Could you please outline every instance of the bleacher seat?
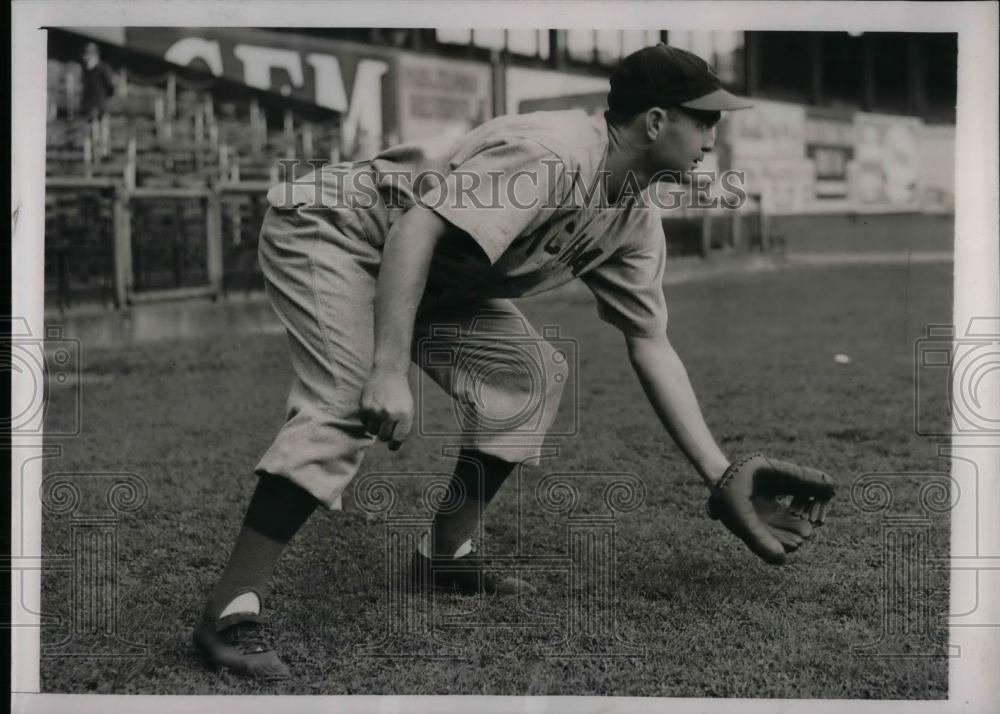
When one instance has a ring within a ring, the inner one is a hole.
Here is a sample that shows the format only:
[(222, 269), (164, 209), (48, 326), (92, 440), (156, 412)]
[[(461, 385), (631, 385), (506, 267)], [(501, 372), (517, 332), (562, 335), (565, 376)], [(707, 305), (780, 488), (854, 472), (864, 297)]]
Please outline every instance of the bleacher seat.
[[(278, 158), (294, 154), (304, 158), (328, 157), (340, 140), (336, 128), (294, 120), (288, 126), (256, 108), (250, 94), (240, 101), (213, 96), (208, 88), (189, 87), (178, 81), (173, 102), (169, 99), (166, 78), (145, 79), (122, 72), (117, 93), (110, 105), (106, 123), (96, 129), (79, 115), (79, 63), (49, 60), (46, 174), (53, 177), (106, 177), (127, 183), (133, 175), (136, 187), (207, 187), (235, 177), (244, 182), (267, 183), (274, 179)], [(57, 293), (55, 302), (64, 308), (76, 296), (113, 300), (114, 263), (113, 194), (106, 189), (53, 188), (46, 192), (46, 289)], [(138, 198), (130, 202), (134, 290), (144, 290), (202, 285), (206, 282), (206, 218), (203, 200), (196, 198)], [(259, 187), (252, 184), (245, 191), (222, 193), (223, 290), (260, 289), (262, 280), (256, 261), (257, 238), (267, 203)], [(307, 142), (312, 146), (312, 156), (304, 156)]]

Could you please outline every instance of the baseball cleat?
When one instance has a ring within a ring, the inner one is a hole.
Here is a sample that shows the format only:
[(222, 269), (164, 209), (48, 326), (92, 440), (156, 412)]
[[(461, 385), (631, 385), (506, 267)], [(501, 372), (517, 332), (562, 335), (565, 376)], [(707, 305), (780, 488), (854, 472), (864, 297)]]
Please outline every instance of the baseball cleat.
[(457, 558), (447, 557), (429, 558), (415, 550), (411, 564), (411, 580), (418, 590), (448, 592), (459, 594), (487, 594), (510, 595), (535, 593), (536, 589), (527, 582), (514, 577), (496, 578), (486, 571), (486, 561), (479, 557), (468, 555)]
[(238, 613), (213, 621), (203, 620), (193, 631), (193, 640), (196, 648), (212, 669), (223, 668), (241, 675), (264, 681), (274, 681), (288, 679), (291, 675), (289, 668), (281, 660), (273, 649), (268, 638), (264, 619), (259, 615), (248, 613)]

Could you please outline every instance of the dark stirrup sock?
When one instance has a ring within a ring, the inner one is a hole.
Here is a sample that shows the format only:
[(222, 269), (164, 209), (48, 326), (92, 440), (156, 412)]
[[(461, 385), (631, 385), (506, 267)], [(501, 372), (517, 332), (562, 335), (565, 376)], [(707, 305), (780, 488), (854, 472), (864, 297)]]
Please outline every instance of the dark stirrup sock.
[(303, 525), (318, 505), (317, 499), (311, 494), (288, 479), (266, 473), (262, 473), (247, 510), (244, 522), (244, 527), (251, 527), (259, 533), (283, 544), (287, 544)]
[(464, 543), (474, 535), (479, 526), (482, 513), (514, 468), (516, 464), (476, 451), (462, 449), (445, 497), (445, 503), (454, 504), (464, 496), (464, 500), (461, 505), (447, 513), (436, 513), (433, 524), (432, 539), (433, 554), (440, 556), (453, 556)]
[(225, 570), (210, 595), (203, 615), (204, 619), (217, 619), (231, 601), (239, 595), (249, 592), (256, 594), (260, 606), (266, 596), (268, 584), (278, 559), (289, 541), (308, 519), (319, 503), (314, 497), (288, 479), (264, 473), (261, 476), (250, 503)]

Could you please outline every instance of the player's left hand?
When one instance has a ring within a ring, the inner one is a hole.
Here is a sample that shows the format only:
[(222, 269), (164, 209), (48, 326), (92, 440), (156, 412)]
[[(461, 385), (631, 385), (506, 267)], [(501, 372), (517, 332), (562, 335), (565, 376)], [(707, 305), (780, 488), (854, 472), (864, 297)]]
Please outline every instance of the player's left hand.
[(719, 520), (757, 555), (771, 564), (784, 564), (787, 554), (796, 550), (812, 536), (814, 529), (823, 523), (831, 500), (835, 494), (835, 485), (830, 476), (818, 470), (772, 459), (758, 453), (732, 463), (713, 489), (707, 505), (709, 516)]

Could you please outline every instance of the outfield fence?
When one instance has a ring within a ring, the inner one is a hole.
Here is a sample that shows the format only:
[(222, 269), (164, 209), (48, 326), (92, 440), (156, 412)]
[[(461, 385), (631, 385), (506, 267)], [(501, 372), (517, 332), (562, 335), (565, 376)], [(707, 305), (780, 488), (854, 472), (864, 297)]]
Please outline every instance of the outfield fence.
[(759, 198), (751, 198), (744, 207), (738, 210), (710, 209), (675, 211), (664, 211), (662, 219), (669, 256), (699, 256), (706, 258), (720, 254), (747, 252), (766, 252), (778, 247), (771, 239), (767, 217), (760, 209)]

